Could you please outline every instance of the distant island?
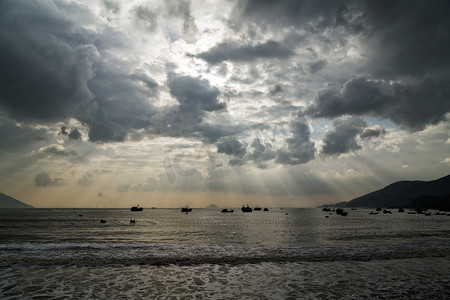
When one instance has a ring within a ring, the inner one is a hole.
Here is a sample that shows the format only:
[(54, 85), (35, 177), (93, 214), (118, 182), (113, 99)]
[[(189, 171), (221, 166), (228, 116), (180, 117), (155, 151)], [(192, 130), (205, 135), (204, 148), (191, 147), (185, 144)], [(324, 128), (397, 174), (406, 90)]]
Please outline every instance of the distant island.
[(26, 204), (20, 201), (2, 193), (0, 193), (0, 209), (5, 208), (34, 208), (33, 206)]
[(381, 189), (356, 198), (346, 202), (341, 202), (336, 204), (324, 205), (321, 207), (365, 207), (369, 208), (382, 207), (401, 208), (399, 207), (412, 208), (423, 208), (438, 209), (450, 211), (450, 175), (431, 181), (401, 181), (393, 183)]
[(210, 209), (218, 209), (219, 207), (218, 206), (214, 204), (211, 204), (205, 208)]

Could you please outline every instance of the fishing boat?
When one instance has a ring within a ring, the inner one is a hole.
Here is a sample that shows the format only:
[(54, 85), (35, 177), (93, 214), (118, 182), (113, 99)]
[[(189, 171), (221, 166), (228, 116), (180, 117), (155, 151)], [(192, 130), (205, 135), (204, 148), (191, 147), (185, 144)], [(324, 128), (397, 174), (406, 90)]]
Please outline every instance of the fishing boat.
[(251, 212), (254, 210), (248, 206), (250, 205), (245, 206), (247, 207), (243, 206), (242, 205), (241, 211), (244, 212)]
[(186, 206), (181, 208), (181, 212), (191, 212), (192, 210), (192, 208), (189, 208), (187, 204)]
[(136, 206), (132, 206), (131, 209), (131, 211), (143, 211), (143, 207), (140, 207), (138, 203)]
[(232, 209), (227, 209), (225, 208), (220, 211), (223, 213), (232, 213), (235, 211)]
[(261, 207), (257, 206), (254, 208), (254, 211), (261, 211)]

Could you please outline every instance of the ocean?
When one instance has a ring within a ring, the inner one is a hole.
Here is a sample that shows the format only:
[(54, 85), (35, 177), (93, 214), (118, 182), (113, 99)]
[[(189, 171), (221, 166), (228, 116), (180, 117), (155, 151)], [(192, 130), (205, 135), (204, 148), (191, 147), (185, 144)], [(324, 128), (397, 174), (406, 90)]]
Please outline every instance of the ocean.
[(318, 209), (289, 209), (271, 208), (268, 212), (258, 211), (243, 213), (238, 209), (231, 213), (222, 213), (218, 210), (194, 208), (189, 214), (181, 213), (179, 209), (145, 209), (141, 212), (132, 212), (128, 209), (0, 209), (0, 299), (449, 299), (450, 291), (450, 216), (400, 213), (393, 209), (391, 214), (370, 215), (367, 209), (349, 210), (347, 217)]

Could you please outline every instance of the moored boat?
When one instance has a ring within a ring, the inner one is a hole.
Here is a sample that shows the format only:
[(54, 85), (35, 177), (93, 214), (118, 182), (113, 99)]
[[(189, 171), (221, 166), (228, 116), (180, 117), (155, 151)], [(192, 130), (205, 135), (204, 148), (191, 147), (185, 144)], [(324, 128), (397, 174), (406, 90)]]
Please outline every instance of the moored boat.
[(191, 212), (192, 210), (192, 208), (189, 208), (187, 204), (186, 206), (181, 208), (181, 212)]
[(220, 211), (223, 213), (232, 213), (235, 211), (232, 209), (227, 209), (225, 208)]
[(143, 207), (140, 207), (138, 203), (136, 206), (132, 206), (130, 210), (133, 211), (143, 211)]
[(251, 212), (254, 210), (248, 206), (250, 205), (245, 206), (247, 207), (243, 206), (242, 205), (241, 211), (244, 212)]

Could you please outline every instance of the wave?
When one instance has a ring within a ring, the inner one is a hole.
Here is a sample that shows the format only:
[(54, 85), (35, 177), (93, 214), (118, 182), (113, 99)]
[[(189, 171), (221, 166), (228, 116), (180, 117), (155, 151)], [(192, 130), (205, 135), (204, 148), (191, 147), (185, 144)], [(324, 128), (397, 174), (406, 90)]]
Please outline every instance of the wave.
[(119, 265), (127, 266), (138, 265), (172, 265), (225, 264), (251, 264), (269, 262), (321, 262), (344, 261), (365, 261), (450, 256), (450, 241), (429, 241), (431, 242), (395, 245), (339, 246), (246, 246), (207, 244), (202, 245), (163, 243), (30, 243), (0, 244), (0, 267), (9, 267), (17, 265), (26, 266), (39, 265), (43, 266), (54, 265), (98, 266)]

